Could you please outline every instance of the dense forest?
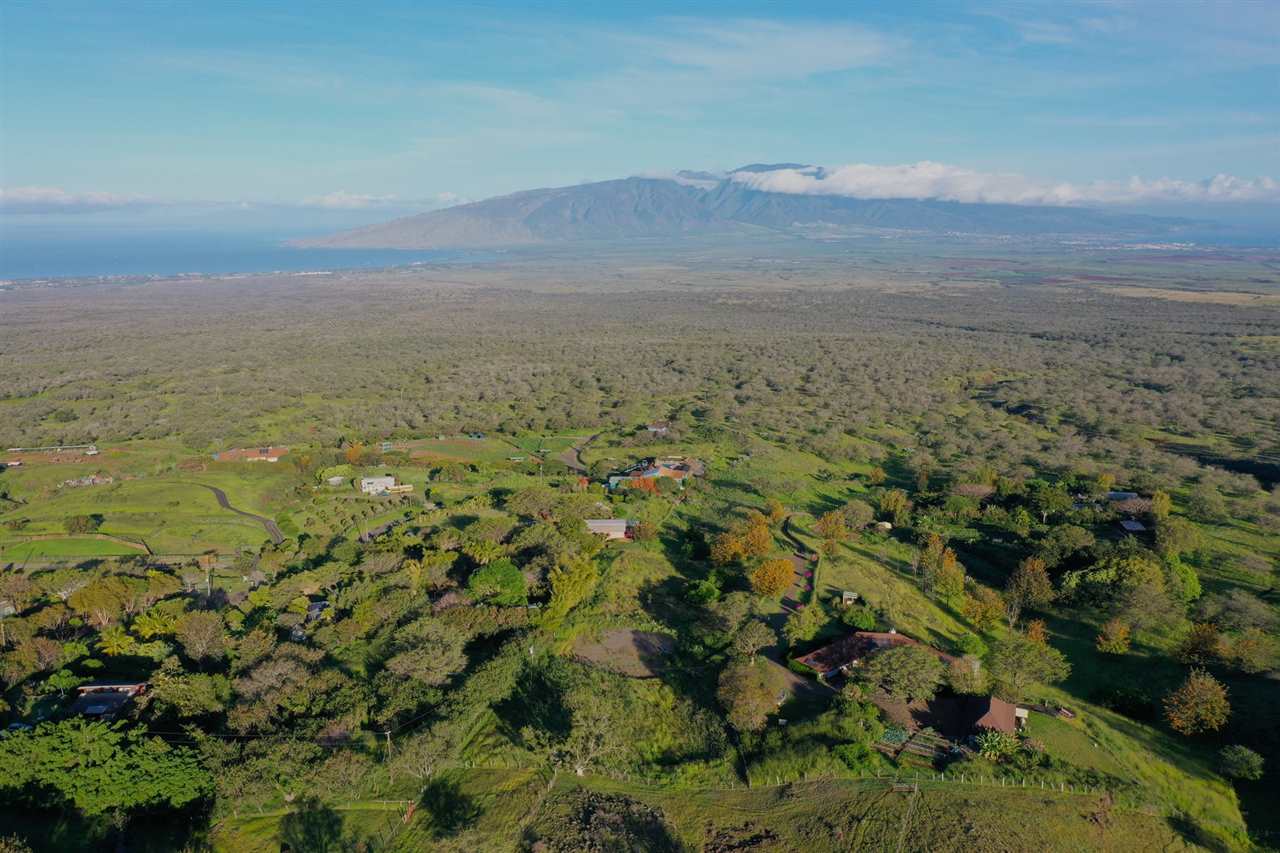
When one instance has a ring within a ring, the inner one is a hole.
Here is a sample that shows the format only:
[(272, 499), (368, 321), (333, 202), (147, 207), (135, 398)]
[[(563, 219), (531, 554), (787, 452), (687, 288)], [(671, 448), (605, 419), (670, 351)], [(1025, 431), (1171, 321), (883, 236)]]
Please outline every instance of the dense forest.
[[(1273, 804), (1280, 774), (1280, 592), (1280, 308), (1273, 255), (1197, 257), (1150, 253), (909, 247), (871, 251), (731, 249), (655, 262), (638, 250), (578, 262), (549, 252), (495, 262), (350, 273), (60, 283), (0, 290), (0, 442), (7, 448), (94, 444), (93, 452), (10, 453), (0, 474), (0, 766), (0, 850), (347, 850), (1246, 849), (1280, 844)], [(952, 729), (942, 710), (974, 706), (1009, 720)], [(214, 460), (215, 451), (287, 447), (277, 463)], [(361, 485), (377, 473), (409, 487), (388, 495)], [(614, 542), (586, 523), (625, 519)]]

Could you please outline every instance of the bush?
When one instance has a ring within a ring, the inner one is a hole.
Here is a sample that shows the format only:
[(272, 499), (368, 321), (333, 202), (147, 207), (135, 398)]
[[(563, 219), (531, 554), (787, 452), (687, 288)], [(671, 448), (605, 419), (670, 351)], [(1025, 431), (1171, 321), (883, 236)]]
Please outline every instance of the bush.
[(868, 606), (851, 606), (844, 609), (841, 613), (841, 620), (844, 624), (862, 631), (872, 631), (876, 626), (876, 615)]
[(510, 559), (502, 558), (493, 561), (475, 571), (468, 580), (468, 590), (479, 599), (486, 600), (496, 605), (507, 606), (524, 605), (527, 601), (526, 583), (522, 573)]
[(1255, 781), (1262, 777), (1264, 770), (1264, 758), (1258, 753), (1242, 745), (1228, 745), (1220, 750), (1218, 757), (1220, 773), (1232, 779)]

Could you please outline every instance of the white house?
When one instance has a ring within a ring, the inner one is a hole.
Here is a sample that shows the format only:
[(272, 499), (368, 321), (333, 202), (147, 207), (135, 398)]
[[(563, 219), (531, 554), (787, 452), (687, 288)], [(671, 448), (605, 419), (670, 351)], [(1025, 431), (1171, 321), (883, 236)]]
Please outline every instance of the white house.
[(631, 528), (631, 522), (626, 519), (586, 519), (585, 523), (589, 532), (603, 536), (608, 540), (624, 540), (630, 538)]
[(363, 494), (370, 495), (374, 495), (386, 493), (390, 493), (396, 486), (396, 478), (392, 475), (384, 475), (380, 476), (366, 477), (360, 479), (360, 490)]

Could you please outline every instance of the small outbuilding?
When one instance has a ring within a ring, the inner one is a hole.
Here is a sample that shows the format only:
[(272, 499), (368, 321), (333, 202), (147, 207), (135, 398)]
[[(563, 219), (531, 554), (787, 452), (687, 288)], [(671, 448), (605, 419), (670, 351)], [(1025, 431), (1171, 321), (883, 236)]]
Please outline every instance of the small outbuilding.
[(145, 682), (92, 682), (77, 687), (77, 697), (69, 709), (71, 714), (99, 720), (113, 720), (132, 702), (135, 697), (145, 692), (147, 686)]
[(632, 538), (633, 532), (633, 523), (627, 519), (586, 519), (585, 523), (589, 532), (602, 536), (607, 540), (626, 540)]
[(1119, 525), (1122, 530), (1129, 534), (1138, 534), (1145, 533), (1147, 529), (1145, 525), (1138, 521), (1133, 519), (1120, 520)]

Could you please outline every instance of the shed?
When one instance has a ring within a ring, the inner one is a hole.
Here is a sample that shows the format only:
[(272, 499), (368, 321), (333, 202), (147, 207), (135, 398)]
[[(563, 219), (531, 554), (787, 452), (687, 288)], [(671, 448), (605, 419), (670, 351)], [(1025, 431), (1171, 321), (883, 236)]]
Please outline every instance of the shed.
[(589, 532), (603, 536), (608, 540), (622, 540), (630, 538), (633, 523), (627, 519), (586, 519), (585, 523)]
[(1119, 522), (1119, 526), (1127, 533), (1133, 534), (1144, 533), (1147, 529), (1144, 524), (1136, 520), (1130, 519), (1126, 519)]

